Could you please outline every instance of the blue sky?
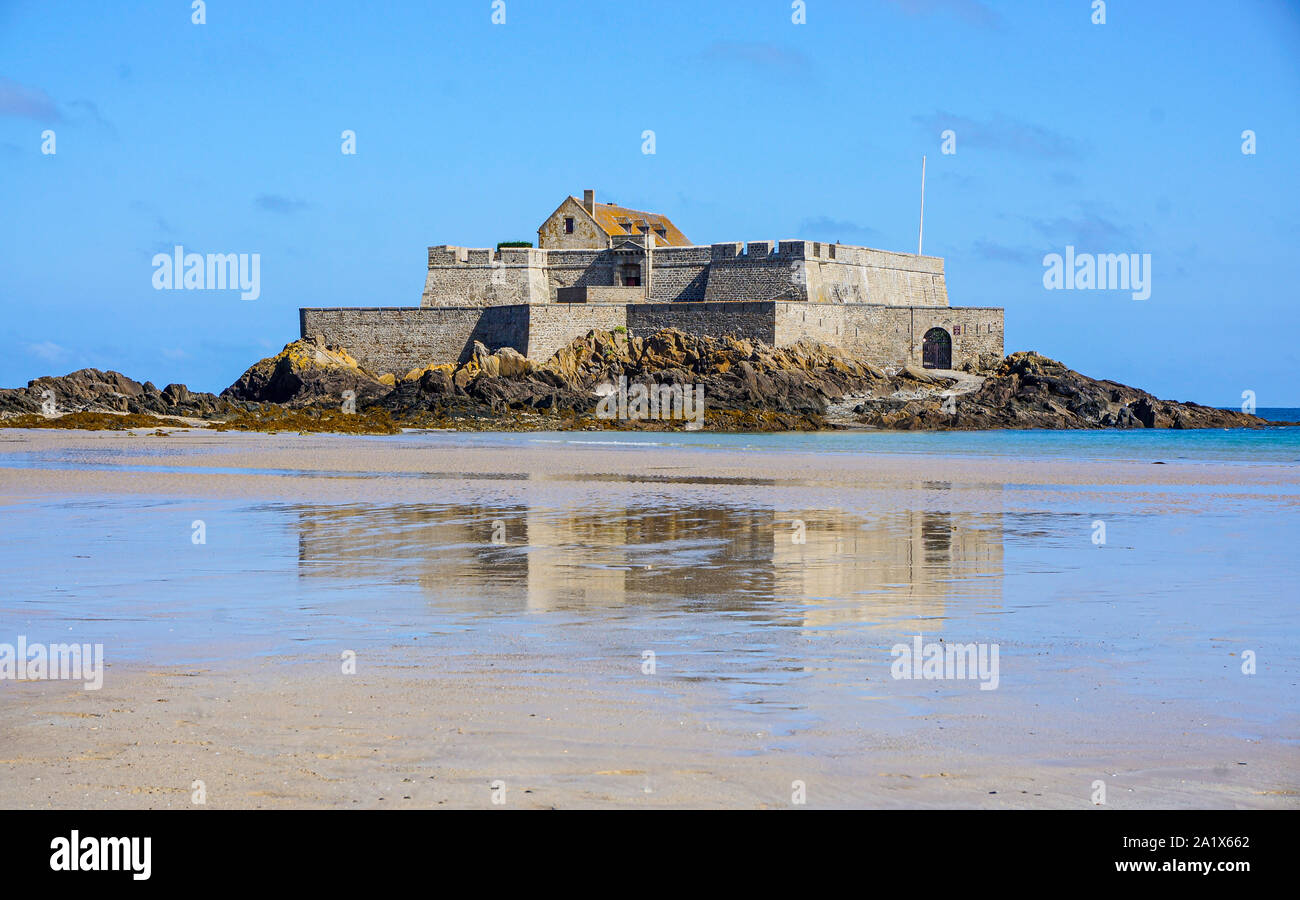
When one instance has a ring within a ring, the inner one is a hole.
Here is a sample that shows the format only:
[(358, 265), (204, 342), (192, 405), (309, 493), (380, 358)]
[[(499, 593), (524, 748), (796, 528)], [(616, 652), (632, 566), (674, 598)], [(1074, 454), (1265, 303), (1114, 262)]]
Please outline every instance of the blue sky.
[[(298, 306), (418, 305), (427, 246), (527, 239), (564, 196), (594, 187), (599, 199), (668, 214), (694, 242), (803, 238), (915, 251), (921, 154), (928, 154), (925, 252), (945, 257), (953, 305), (1005, 305), (1007, 350), (1036, 349), (1086, 373), (1144, 387), (1164, 397), (1233, 406), (1251, 389), (1262, 406), (1300, 406), (1294, 327), (1300, 216), (1300, 4), (1285, 2), (1109, 2), (1104, 25), (1093, 25), (1091, 0), (1000, 2), (996, 0), (806, 0), (806, 24), (794, 25), (790, 0), (643, 3), (505, 0), (506, 24), (492, 25), (492, 0), (408, 4), (208, 2), (205, 25), (192, 25), (190, 2), (0, 3), (0, 386), (87, 366), (208, 390), (221, 390), (250, 364), (296, 337)], [(262, 296), (246, 302), (235, 292), (153, 290), (151, 257), (178, 244), (192, 251), (260, 253)], [(1045, 291), (1043, 257), (1069, 245), (1081, 251), (1151, 253), (1152, 296), (1140, 302), (1124, 291)], [(357, 154), (340, 152), (343, 129), (356, 131)], [(43, 130), (56, 132), (56, 154), (41, 154)], [(941, 153), (943, 130), (956, 132), (956, 154)], [(1256, 132), (1256, 154), (1241, 153), (1244, 130)], [(644, 130), (655, 131), (656, 153), (641, 153)]]

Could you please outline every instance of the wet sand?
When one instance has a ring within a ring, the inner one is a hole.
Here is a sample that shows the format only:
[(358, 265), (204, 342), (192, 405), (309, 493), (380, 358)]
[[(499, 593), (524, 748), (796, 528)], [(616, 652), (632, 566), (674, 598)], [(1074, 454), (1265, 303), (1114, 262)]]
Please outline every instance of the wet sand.
[[(228, 670), (142, 670), (114, 672), (99, 696), (47, 682), (8, 687), (0, 708), (0, 762), (6, 808), (190, 808), (195, 780), (203, 781), (208, 808), (491, 808), (494, 782), (505, 783), (505, 806), (523, 808), (792, 808), (794, 782), (803, 781), (809, 808), (1088, 808), (1097, 778), (1106, 781), (1109, 808), (1294, 808), (1297, 804), (1294, 750), (1203, 735), (1205, 722), (1183, 712), (1173, 723), (1157, 703), (1116, 716), (1082, 715), (1068, 734), (1050, 725), (1035, 733), (1006, 734), (983, 717), (952, 709), (899, 721), (861, 721), (800, 736), (797, 748), (784, 736), (750, 732), (695, 711), (710, 708), (704, 687), (643, 696), (593, 671), (538, 674), (538, 660), (523, 654), (488, 658), (475, 670), (444, 671), (433, 658), (406, 670), (386, 667), (349, 676), (336, 675), (329, 663), (261, 663)], [(1176, 746), (1165, 745), (1149, 724), (1155, 714), (1181, 737)]]
[[(0, 445), (0, 506), (14, 596), (0, 605), (1, 642), (17, 633), (106, 639), (109, 667), (100, 692), (66, 682), (0, 682), (0, 805), (7, 807), (192, 807), (193, 782), (202, 780), (208, 807), (491, 807), (498, 782), (507, 807), (789, 807), (801, 781), (810, 807), (1090, 807), (1100, 779), (1110, 808), (1300, 806), (1294, 598), (1280, 593), (1287, 541), (1249, 532), (1294, 520), (1300, 470), (1288, 465), (1066, 461), (892, 454), (734, 453), (679, 447), (542, 444), (499, 446), (435, 434), (395, 439), (184, 433), (167, 437), (18, 431)], [(996, 639), (1002, 646), (1002, 686), (890, 680), (889, 646), (918, 630), (955, 640)], [(1089, 523), (1100, 516), (1112, 530), (1105, 549), (1089, 544)], [(1260, 675), (1236, 673), (1242, 648), (1260, 652)], [(211, 544), (189, 547), (189, 522), (205, 517)], [(793, 520), (807, 522), (807, 544), (785, 539)], [(228, 529), (243, 530), (246, 541), (220, 557)], [(505, 545), (493, 546), (484, 529), (503, 521)], [(341, 671), (343, 649), (357, 652), (356, 674)], [(655, 672), (642, 670), (647, 648), (659, 654)]]

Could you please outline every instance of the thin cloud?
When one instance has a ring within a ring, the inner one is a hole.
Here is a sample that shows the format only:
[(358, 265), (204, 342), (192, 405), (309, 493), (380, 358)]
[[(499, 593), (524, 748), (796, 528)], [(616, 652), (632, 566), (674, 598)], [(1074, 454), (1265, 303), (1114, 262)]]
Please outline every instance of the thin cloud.
[(977, 26), (992, 28), (1000, 28), (1002, 24), (1002, 16), (980, 0), (889, 0), (897, 7), (906, 13), (915, 16), (952, 15)]
[(311, 204), (305, 201), (274, 194), (260, 194), (255, 199), (255, 205), (263, 211), (285, 215), (293, 214), (309, 208)]
[(942, 132), (950, 129), (955, 132), (958, 154), (965, 147), (971, 147), (996, 150), (1039, 159), (1078, 159), (1084, 154), (1084, 145), (1076, 140), (1040, 125), (1013, 118), (1000, 113), (985, 121), (941, 111), (927, 116), (914, 116), (913, 120), (937, 139)]
[(1137, 237), (1133, 230), (1096, 213), (1084, 213), (1077, 216), (1058, 216), (1050, 219), (1028, 218), (1029, 224), (1041, 235), (1051, 240), (1084, 248), (1117, 250), (1131, 247), (1137, 243)]
[(810, 59), (799, 51), (772, 43), (765, 42), (715, 41), (706, 47), (699, 55), (702, 60), (709, 62), (738, 63), (766, 71), (776, 70), (789, 73), (810, 71), (811, 67)]
[(70, 101), (63, 105), (63, 109), (41, 88), (24, 85), (7, 78), (0, 78), (0, 115), (31, 119), (47, 123), (67, 122), (78, 126), (91, 125), (116, 136), (116, 128), (101, 113), (96, 103), (83, 99)]
[(980, 184), (982, 180), (974, 175), (953, 173), (953, 172), (942, 171), (932, 176), (933, 181), (949, 184), (961, 189), (967, 190), (971, 189)]
[(70, 351), (63, 347), (51, 341), (46, 341), (26, 345), (29, 354), (50, 363), (59, 363), (70, 357)]
[(800, 225), (799, 234), (821, 239), (839, 242), (843, 238), (866, 240), (879, 240), (883, 234), (875, 228), (845, 220), (823, 216), (804, 220)]
[(74, 123), (79, 125), (90, 124), (102, 129), (115, 136), (116, 130), (112, 123), (102, 116), (97, 105), (89, 100), (76, 100), (66, 103), (67, 107), (70, 111), (69, 119)]
[[(171, 240), (177, 236), (177, 230), (156, 208), (142, 200), (137, 199), (130, 202), (129, 207), (132, 211), (139, 213), (148, 218), (152, 219), (155, 229)], [(172, 240), (173, 244), (180, 241)]]
[(993, 261), (1021, 264), (1037, 260), (1039, 256), (1028, 249), (1013, 247), (982, 239), (976, 241), (973, 246), (974, 252), (982, 258)]
[(61, 121), (62, 117), (56, 103), (43, 89), (24, 85), (7, 78), (0, 77), (0, 114), (49, 122)]

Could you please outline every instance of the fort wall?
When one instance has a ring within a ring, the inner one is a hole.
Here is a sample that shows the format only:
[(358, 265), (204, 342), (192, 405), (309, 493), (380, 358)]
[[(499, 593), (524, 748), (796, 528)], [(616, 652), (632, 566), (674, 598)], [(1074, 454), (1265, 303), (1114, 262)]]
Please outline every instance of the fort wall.
[(654, 248), (652, 258), (651, 299), (663, 301), (700, 301), (705, 299), (713, 250), (708, 246)]
[(752, 241), (747, 244), (735, 243), (712, 244), (705, 299), (722, 301), (733, 300), (803, 300), (807, 298), (803, 242)]
[(784, 347), (806, 337), (840, 347), (880, 367), (921, 363), (923, 338), (930, 328), (944, 328), (951, 337), (953, 367), (987, 362), (1004, 354), (1004, 310), (996, 307), (902, 307), (856, 304), (811, 304), (800, 301), (676, 301), (628, 303), (523, 304), (489, 307), (419, 307), (300, 309), (301, 337), (347, 348), (364, 366), (378, 373), (390, 372), (400, 376), (410, 369), (434, 363), (456, 363), (468, 359), (474, 340), (493, 350), (508, 346), (538, 362), (549, 358), (555, 351), (594, 328), (611, 331), (624, 326), (632, 336), (646, 337), (666, 327), (712, 337), (733, 336)]
[(863, 303), (892, 306), (948, 306), (948, 299), (942, 259), (849, 246), (802, 241), (806, 249), (805, 262), (808, 301), (815, 303)]
[(574, 249), (570, 250), (545, 250), (547, 284), (543, 297), (545, 302), (555, 303), (557, 299), (556, 291), (560, 288), (615, 285), (615, 257), (607, 250)]
[(979, 364), (981, 355), (1003, 356), (1004, 309), (984, 307), (896, 307), (872, 305), (776, 303), (774, 313), (776, 346), (787, 346), (804, 337), (840, 347), (879, 367), (921, 364), (924, 336), (929, 329), (938, 327), (948, 331), (952, 342), (952, 365), (957, 368), (967, 363)]
[(557, 301), (562, 304), (567, 303), (635, 303), (648, 301), (643, 287), (629, 287), (588, 285), (579, 287), (564, 287), (556, 289)]
[(527, 306), (502, 307), (435, 307), (300, 308), (300, 325), (302, 338), (345, 348), (364, 366), (377, 374), (391, 373), (399, 377), (412, 369), (435, 363), (455, 363), (468, 359), (474, 340), (494, 349), (509, 346), (524, 354), (527, 350), (528, 329)]
[(592, 329), (611, 331), (619, 327), (627, 327), (628, 310), (634, 307), (625, 304), (584, 303), (574, 304), (534, 305), (526, 308), (527, 322), (527, 357), (542, 362), (576, 338), (583, 337)]
[(627, 327), (631, 335), (644, 338), (666, 328), (674, 328), (689, 333), (714, 337), (733, 336), (741, 339), (760, 340), (772, 345), (775, 339), (774, 304), (766, 302), (666, 302), (634, 304), (627, 307)]

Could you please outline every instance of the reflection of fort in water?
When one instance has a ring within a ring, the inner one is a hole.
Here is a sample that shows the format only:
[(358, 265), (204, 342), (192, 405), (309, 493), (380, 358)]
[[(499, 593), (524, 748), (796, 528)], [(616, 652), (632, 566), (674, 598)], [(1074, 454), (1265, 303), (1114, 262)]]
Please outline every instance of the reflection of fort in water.
[(1002, 513), (953, 511), (946, 485), (915, 485), (918, 509), (894, 509), (863, 515), (835, 511), (776, 507), (740, 508), (688, 502), (677, 507), (637, 505), (558, 509), (539, 506), (297, 506), (300, 575), (374, 584), (377, 592), (391, 585), (417, 585), (429, 604), (450, 610), (545, 611), (636, 605), (772, 615), (786, 624), (813, 626), (878, 621), (906, 631), (928, 627), (921, 620), (944, 617), (948, 602), (965, 597), (996, 605), (1002, 596)]

